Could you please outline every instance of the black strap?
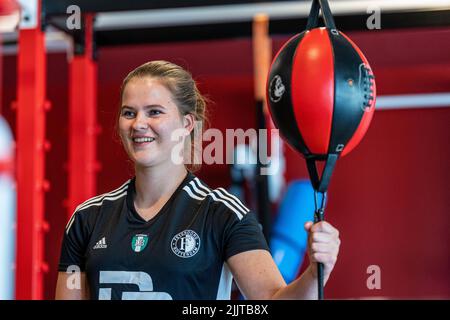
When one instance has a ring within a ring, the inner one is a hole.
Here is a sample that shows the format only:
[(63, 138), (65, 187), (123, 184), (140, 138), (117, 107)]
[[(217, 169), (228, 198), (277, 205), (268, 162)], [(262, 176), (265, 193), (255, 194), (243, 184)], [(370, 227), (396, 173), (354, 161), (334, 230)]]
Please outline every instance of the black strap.
[[(318, 279), (317, 277), (318, 283), (318, 300), (324, 300), (324, 267), (323, 263), (317, 263), (317, 273)], [(316, 205), (316, 209), (314, 217), (314, 223), (317, 223), (321, 221), (324, 221), (324, 207), (323, 209), (324, 204), (322, 202), (322, 208), (318, 209)], [(324, 193), (323, 196), (326, 197), (326, 193)]]
[[(312, 159), (307, 159), (307, 164), (310, 175), (311, 180), (313, 184), (314, 190), (314, 201), (315, 207), (314, 220), (314, 224), (324, 220), (324, 213), (326, 202), (327, 194), (326, 190), (327, 190), (330, 178), (338, 157), (338, 154), (331, 154), (327, 156), (324, 170), (323, 171), (321, 180), (318, 176), (315, 160), (320, 160), (316, 158)], [(318, 294), (318, 299), (323, 301), (324, 297), (324, 267), (323, 263), (317, 263), (317, 272)], [(322, 194), (322, 198), (319, 206), (318, 195), (320, 193)]]
[(310, 30), (314, 28), (318, 27), (319, 10), (321, 9), (323, 17), (324, 22), (326, 27), (331, 30), (336, 29), (333, 16), (332, 14), (327, 0), (313, 0), (313, 1), (308, 19), (307, 24), (306, 30)]
[(320, 179), (319, 177), (316, 164), (317, 158), (313, 157), (306, 159), (307, 166), (311, 182), (313, 186), (314, 190), (318, 191), (323, 193), (327, 191), (331, 176), (338, 158), (338, 154), (327, 154), (326, 159), (325, 166), (322, 173), (322, 177)]

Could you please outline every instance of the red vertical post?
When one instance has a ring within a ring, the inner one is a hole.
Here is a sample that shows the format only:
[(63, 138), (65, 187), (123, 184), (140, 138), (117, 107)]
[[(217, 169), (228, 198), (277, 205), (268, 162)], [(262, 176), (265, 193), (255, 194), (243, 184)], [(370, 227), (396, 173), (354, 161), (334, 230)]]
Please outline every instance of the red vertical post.
[(98, 168), (96, 160), (96, 136), (99, 130), (96, 120), (96, 95), (97, 67), (94, 57), (93, 28), (93, 14), (85, 14), (85, 18), (83, 43), (81, 47), (84, 48), (81, 53), (76, 51), (70, 63), (69, 87), (69, 156), (68, 175), (69, 179), (68, 214), (69, 219), (77, 205), (94, 195), (96, 191), (96, 172)]
[(19, 42), (17, 76), (18, 76), (17, 91), (17, 175), (18, 195), (17, 222), (16, 299), (43, 299), (43, 274), (47, 267), (44, 261), (44, 252), (43, 239), (44, 232), (48, 226), (44, 220), (44, 193), (49, 187), (48, 182), (44, 179), (45, 143), (45, 112), (49, 105), (46, 101), (45, 95), (46, 79), (46, 62), (44, 33), (41, 29), (40, 18), (41, 3), (38, 1), (36, 18), (37, 24), (27, 29), (21, 28), (19, 32)]

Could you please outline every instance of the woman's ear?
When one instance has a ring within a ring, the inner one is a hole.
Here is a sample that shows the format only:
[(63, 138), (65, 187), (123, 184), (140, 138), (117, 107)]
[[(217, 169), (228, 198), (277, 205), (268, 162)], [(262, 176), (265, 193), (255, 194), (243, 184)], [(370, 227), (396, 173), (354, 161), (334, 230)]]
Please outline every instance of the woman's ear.
[(194, 115), (189, 113), (183, 116), (184, 127), (189, 133), (190, 134), (194, 128), (195, 124), (195, 120)]

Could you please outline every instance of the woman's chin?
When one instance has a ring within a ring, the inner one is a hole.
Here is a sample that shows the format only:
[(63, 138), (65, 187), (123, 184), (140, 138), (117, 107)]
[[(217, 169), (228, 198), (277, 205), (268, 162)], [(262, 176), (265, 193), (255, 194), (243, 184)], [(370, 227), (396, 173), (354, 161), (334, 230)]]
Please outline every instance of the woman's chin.
[(149, 168), (155, 165), (155, 161), (153, 158), (145, 157), (147, 158), (139, 157), (135, 157), (134, 160), (135, 166), (141, 168)]

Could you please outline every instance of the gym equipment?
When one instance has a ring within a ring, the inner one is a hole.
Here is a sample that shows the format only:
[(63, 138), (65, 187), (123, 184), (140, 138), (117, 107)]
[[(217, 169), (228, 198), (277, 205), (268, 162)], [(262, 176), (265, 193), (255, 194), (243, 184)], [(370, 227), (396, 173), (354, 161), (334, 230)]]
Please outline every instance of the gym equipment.
[[(373, 73), (367, 60), (359, 48), (344, 34), (336, 29), (327, 0), (313, 0), (305, 31), (292, 37), (279, 51), (273, 60), (267, 83), (267, 100), (274, 124), (280, 131), (285, 140), (306, 159), (309, 174), (315, 193), (315, 222), (322, 221), (326, 202), (326, 194), (333, 169), (339, 156), (347, 154), (359, 143), (366, 132), (372, 119), (375, 107), (376, 88)], [(318, 264), (319, 299), (323, 299), (323, 264)], [(316, 161), (326, 161), (320, 179), (317, 171)], [(322, 10), (325, 27), (318, 27), (319, 9)], [(323, 195), (319, 202), (318, 197), (319, 193)]]
[(275, 219), (272, 230), (272, 235), (270, 241), (270, 246), (272, 255), (284, 279), (288, 283), (294, 280), (297, 276), (307, 249), (307, 233), (304, 229), (304, 224), (313, 219), (315, 210), (314, 205), (314, 190), (309, 180), (293, 180), (288, 186), (279, 207), (278, 213)]
[[(268, 129), (271, 124), (267, 122), (268, 114), (267, 106), (264, 100), (265, 96), (265, 84), (271, 60), (271, 44), (269, 34), (269, 20), (267, 15), (263, 14), (256, 14), (253, 20), (252, 32), (253, 38), (254, 87), (257, 129)], [(266, 174), (262, 174), (262, 170), (267, 169), (266, 159), (262, 159), (267, 155), (268, 147), (267, 141), (263, 141), (258, 138), (256, 142), (256, 151), (257, 157), (255, 178), (257, 199), (256, 208), (261, 226), (266, 239), (270, 237), (272, 221), (271, 214), (271, 206), (269, 196), (269, 180)]]

